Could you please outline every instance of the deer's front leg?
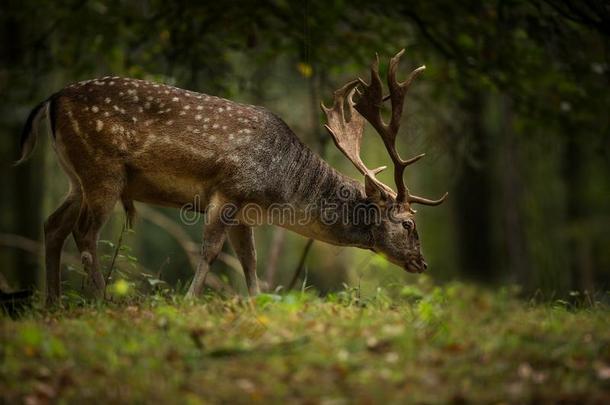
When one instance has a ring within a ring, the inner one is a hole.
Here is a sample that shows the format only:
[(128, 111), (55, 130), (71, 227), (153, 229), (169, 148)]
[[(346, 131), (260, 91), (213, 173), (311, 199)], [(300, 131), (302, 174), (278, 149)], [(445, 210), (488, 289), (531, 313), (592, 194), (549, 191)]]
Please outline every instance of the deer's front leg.
[(227, 231), (230, 242), (242, 266), (245, 276), (247, 286), (250, 295), (253, 296), (260, 292), (256, 272), (256, 254), (253, 231), (252, 227), (245, 225), (235, 225), (227, 227)]
[(192, 282), (186, 295), (188, 297), (195, 297), (199, 295), (203, 289), (205, 282), (205, 278), (210, 269), (212, 264), (222, 249), (226, 238), (225, 226), (221, 220), (220, 212), (213, 207), (208, 213), (208, 221), (204, 229), (201, 256), (199, 264)]

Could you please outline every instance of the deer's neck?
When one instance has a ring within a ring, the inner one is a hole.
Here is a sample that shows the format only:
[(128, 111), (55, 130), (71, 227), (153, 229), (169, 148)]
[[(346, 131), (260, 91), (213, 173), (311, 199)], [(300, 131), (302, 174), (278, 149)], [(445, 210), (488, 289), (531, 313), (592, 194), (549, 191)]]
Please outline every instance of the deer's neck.
[(354, 246), (365, 248), (372, 248), (372, 241), (370, 226), (357, 212), (370, 205), (366, 198), (363, 185), (357, 181), (337, 171), (306, 147), (301, 152), (300, 157), (289, 171), (285, 172), (283, 177), (293, 191), (288, 199), (290, 205), (297, 208), (300, 215), (306, 215), (306, 219), (289, 227), (303, 235), (337, 245)]

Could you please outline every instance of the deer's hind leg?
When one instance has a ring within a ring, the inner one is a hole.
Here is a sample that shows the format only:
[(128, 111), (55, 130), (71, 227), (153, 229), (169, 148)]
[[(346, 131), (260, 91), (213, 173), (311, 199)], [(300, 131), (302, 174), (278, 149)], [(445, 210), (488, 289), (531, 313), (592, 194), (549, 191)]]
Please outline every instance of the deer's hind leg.
[(99, 263), (97, 255), (97, 243), (101, 229), (108, 219), (121, 193), (123, 184), (122, 176), (118, 175), (114, 177), (108, 175), (96, 182), (83, 182), (83, 201), (78, 220), (74, 229), (74, 238), (81, 254), (81, 258), (85, 271), (88, 275), (87, 286), (96, 298), (103, 298), (105, 287), (105, 280), (99, 268)]
[(72, 185), (69, 193), (63, 202), (48, 218), (44, 224), (45, 267), (46, 271), (46, 278), (47, 304), (52, 304), (58, 301), (61, 296), (61, 252), (67, 237), (72, 231), (78, 218), (81, 204), (82, 195), (78, 187)]

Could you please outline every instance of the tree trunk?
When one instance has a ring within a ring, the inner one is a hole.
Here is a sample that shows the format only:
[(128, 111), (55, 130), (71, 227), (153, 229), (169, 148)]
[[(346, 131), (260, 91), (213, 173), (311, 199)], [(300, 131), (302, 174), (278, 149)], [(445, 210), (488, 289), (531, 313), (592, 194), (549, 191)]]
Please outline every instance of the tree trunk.
[(527, 251), (522, 216), (521, 206), (523, 189), (519, 151), (513, 127), (512, 107), (509, 99), (505, 96), (500, 96), (500, 131), (502, 149), (500, 153), (500, 174), (502, 193), (497, 208), (502, 214), (502, 238), (505, 251), (507, 265), (505, 269), (514, 281), (523, 286), (529, 287), (531, 270)]
[[(585, 160), (582, 142), (579, 138), (577, 128), (568, 128), (566, 132), (568, 137), (564, 153), (564, 161), (563, 172), (566, 185), (566, 210), (567, 214), (566, 221), (566, 226), (572, 230), (567, 241), (566, 251), (568, 255), (571, 280), (569, 288), (574, 289), (592, 291), (594, 281), (593, 268), (591, 256), (591, 245), (589, 239), (589, 232), (580, 232), (580, 227), (589, 226), (585, 223), (587, 210), (586, 206), (587, 202), (583, 200), (583, 188), (581, 184), (584, 176), (583, 158)], [(564, 124), (569, 127), (569, 123)]]
[(462, 169), (456, 185), (456, 191), (453, 200), (456, 211), (457, 226), (461, 272), (467, 277), (482, 281), (491, 281), (495, 275), (492, 259), (491, 197), (492, 193), (491, 182), (490, 151), (487, 133), (483, 123), (483, 119), (485, 112), (485, 104), (481, 94), (474, 90), (470, 90), (467, 99), (463, 101), (462, 110), (467, 117), (464, 123), (464, 131), (469, 134), (468, 141), (468, 149), (465, 156), (458, 156), (462, 161)]

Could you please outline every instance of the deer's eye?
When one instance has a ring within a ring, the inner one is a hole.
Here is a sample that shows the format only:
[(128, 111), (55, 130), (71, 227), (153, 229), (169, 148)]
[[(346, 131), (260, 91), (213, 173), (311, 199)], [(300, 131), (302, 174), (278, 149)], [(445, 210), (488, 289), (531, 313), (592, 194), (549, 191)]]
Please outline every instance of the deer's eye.
[(410, 219), (407, 220), (402, 222), (402, 226), (406, 229), (410, 231), (414, 228), (414, 222)]

